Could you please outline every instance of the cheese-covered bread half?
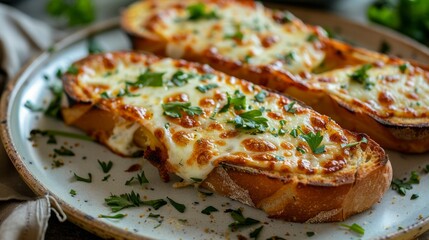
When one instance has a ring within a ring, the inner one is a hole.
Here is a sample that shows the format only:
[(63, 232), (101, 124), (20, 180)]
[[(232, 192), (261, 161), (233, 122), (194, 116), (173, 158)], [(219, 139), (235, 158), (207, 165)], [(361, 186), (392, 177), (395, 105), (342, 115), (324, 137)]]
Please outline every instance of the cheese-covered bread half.
[(216, 71), (206, 65), (132, 52), (113, 52), (88, 57), (73, 64), (71, 70), (63, 76), (63, 82), (69, 105), (62, 110), (65, 122), (82, 129), (118, 154), (125, 156), (135, 156), (141, 153), (158, 169), (162, 179), (168, 182), (170, 173), (181, 177), (186, 183), (195, 184), (246, 204), (263, 210), (271, 217), (301, 222), (341, 221), (351, 215), (368, 209), (379, 200), (390, 184), (392, 173), (390, 162), (380, 146), (364, 134), (357, 134), (343, 129), (330, 118), (286, 97), (266, 90), (249, 82)]
[(316, 110), (330, 116), (343, 126), (349, 129), (367, 133), (384, 147), (405, 152), (424, 152), (429, 150), (429, 97), (429, 73), (416, 65), (400, 59), (353, 47), (329, 38), (323, 29), (305, 24), (286, 11), (270, 10), (250, 0), (187, 0), (181, 1), (159, 0), (137, 1), (122, 13), (122, 27), (129, 34), (134, 48), (153, 52), (158, 55), (185, 59), (209, 64), (216, 69), (226, 73), (287, 94), (305, 102)]

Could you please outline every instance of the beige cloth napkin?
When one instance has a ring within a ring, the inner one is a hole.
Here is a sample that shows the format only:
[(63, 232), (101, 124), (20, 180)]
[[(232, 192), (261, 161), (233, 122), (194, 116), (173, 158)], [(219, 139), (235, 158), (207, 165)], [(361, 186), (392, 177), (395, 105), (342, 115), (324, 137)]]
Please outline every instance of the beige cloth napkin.
[[(66, 217), (56, 203), (54, 199), (49, 196), (36, 197), (21, 179), (7, 156), (0, 139), (0, 240), (29, 239), (43, 239), (48, 225), (48, 221), (51, 214), (51, 208), (55, 212), (60, 221), (65, 221)], [(20, 12), (6, 5), (0, 4), (0, 91), (2, 91), (4, 84), (13, 77), (28, 59), (38, 52), (49, 47), (54, 42), (54, 33), (52, 29), (43, 23), (31, 18)], [(55, 209), (50, 205), (54, 203)]]

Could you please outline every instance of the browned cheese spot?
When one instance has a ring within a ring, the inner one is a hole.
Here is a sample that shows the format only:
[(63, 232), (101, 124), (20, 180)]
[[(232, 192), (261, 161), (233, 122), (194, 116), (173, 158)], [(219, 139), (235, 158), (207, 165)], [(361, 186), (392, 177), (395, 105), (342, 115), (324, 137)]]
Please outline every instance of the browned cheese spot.
[(310, 161), (309, 161), (305, 159), (299, 159), (298, 162), (298, 169), (300, 169), (300, 170), (305, 172), (306, 173), (311, 174), (315, 173), (315, 171), (312, 167)]
[(326, 162), (323, 164), (322, 164), (325, 173), (332, 173), (338, 171), (342, 169), (347, 166), (347, 161), (341, 157), (337, 157), (337, 158)]
[(216, 104), (214, 99), (207, 97), (206, 98), (202, 98), (199, 103), (200, 106), (206, 108), (215, 106), (215, 104)]
[(267, 115), (269, 117), (272, 119), (276, 120), (280, 120), (283, 119), (282, 115), (280, 113), (272, 112), (268, 112)]
[(199, 139), (194, 143), (194, 147), (193, 152), (190, 158), (188, 159), (187, 164), (193, 165), (191, 164), (195, 161), (200, 165), (205, 165), (209, 163), (211, 158), (219, 154), (214, 150), (214, 145), (210, 140), (204, 139)]
[(181, 146), (185, 146), (194, 139), (194, 135), (191, 133), (190, 133), (183, 131), (179, 131), (175, 133), (174, 133), (172, 137), (173, 140), (177, 145)]
[(278, 42), (279, 38), (277, 36), (271, 35), (267, 35), (269, 36), (263, 36), (261, 39), (262, 46), (265, 48), (268, 48), (277, 42)]
[(238, 136), (239, 132), (235, 130), (228, 130), (230, 131), (226, 131), (220, 134), (219, 137), (224, 139), (229, 138), (233, 138), (237, 136)]
[(257, 154), (252, 156), (253, 159), (257, 161), (277, 161), (276, 157), (274, 155), (267, 153), (263, 153), (261, 154)]
[(165, 102), (169, 103), (167, 102), (189, 102), (189, 96), (185, 93), (180, 93), (176, 94), (166, 98), (165, 101)]
[(273, 151), (278, 149), (276, 145), (268, 141), (262, 139), (256, 138), (249, 138), (244, 140), (240, 143), (245, 147), (246, 150), (256, 152), (262, 152)]
[(380, 92), (378, 96), (378, 100), (382, 105), (386, 105), (388, 106), (393, 104), (394, 103), (394, 99), (391, 93), (385, 91), (381, 91), (383, 92)]

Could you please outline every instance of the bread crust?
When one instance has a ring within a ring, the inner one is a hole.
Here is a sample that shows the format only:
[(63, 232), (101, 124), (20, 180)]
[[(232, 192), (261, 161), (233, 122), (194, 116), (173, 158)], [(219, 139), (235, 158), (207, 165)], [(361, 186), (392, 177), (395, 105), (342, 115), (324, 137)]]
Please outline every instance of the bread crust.
[[(289, 221), (314, 223), (321, 222), (341, 221), (352, 215), (363, 211), (369, 208), (379, 200), (389, 187), (392, 176), (392, 169), (387, 156), (382, 148), (378, 144), (364, 135), (360, 135), (344, 130), (346, 135), (352, 136), (356, 139), (368, 138), (368, 143), (356, 145), (359, 151), (353, 151), (353, 160), (360, 163), (355, 167), (341, 172), (326, 172), (316, 175), (309, 172), (279, 172), (247, 166), (242, 159), (231, 161), (216, 160), (215, 167), (201, 183), (200, 187), (204, 188), (262, 210), (267, 213), (269, 217), (284, 219)], [(108, 141), (116, 125), (128, 120), (139, 124), (139, 129), (134, 134), (134, 143), (145, 150), (144, 156), (158, 169), (161, 177), (165, 181), (169, 181), (169, 174), (174, 174), (177, 170), (167, 161), (171, 156), (167, 155), (165, 134), (149, 131), (144, 120), (132, 115), (125, 107), (102, 101), (96, 101), (81, 92), (84, 88), (79, 85), (78, 76), (67, 73), (62, 77), (66, 95), (71, 99), (69, 106), (62, 109), (64, 119), (66, 123), (80, 128), (99, 141), (109, 147)], [(107, 59), (126, 57), (144, 63), (156, 62), (157, 57), (135, 53), (120, 52), (90, 56), (74, 64), (79, 70), (96, 67)], [(204, 67), (198, 64), (188, 63), (195, 67)], [(149, 138), (152, 145), (146, 143)], [(216, 71), (211, 74), (222, 74)], [(187, 65), (182, 60), (181, 65)]]
[[(220, 54), (214, 49), (207, 49), (202, 52), (196, 52), (191, 49), (186, 49), (180, 57), (187, 60), (208, 64), (217, 70), (239, 78), (245, 79), (254, 83), (293, 97), (304, 102), (316, 110), (331, 117), (345, 128), (359, 132), (365, 132), (378, 142), (383, 147), (403, 152), (420, 153), (429, 151), (429, 112), (419, 116), (383, 116), (370, 108), (356, 101), (350, 102), (323, 89), (317, 88), (307, 82), (310, 78), (316, 78), (317, 74), (308, 73), (294, 74), (271, 65), (257, 66), (247, 64), (241, 61), (233, 61)], [(305, 26), (311, 29), (321, 39), (320, 44), (326, 55), (325, 61), (328, 70), (363, 64), (375, 64), (380, 63), (394, 65), (403, 64), (404, 60), (369, 51), (364, 49), (356, 48), (341, 42), (325, 37), (317, 27), (305, 25), (296, 18), (293, 22), (297, 26)], [(123, 12), (121, 20), (122, 27), (130, 38), (134, 49), (148, 51), (161, 56), (175, 57), (168, 53), (169, 40), (158, 36), (148, 31), (138, 31), (131, 22), (136, 21), (134, 16), (141, 3), (137, 3)], [(424, 70), (428, 67), (411, 62), (412, 67)], [(240, 1), (231, 1), (237, 4), (244, 4)], [(268, 9), (266, 14), (274, 14)], [(429, 72), (425, 75), (429, 80)], [(219, 0), (219, 5), (223, 1)]]

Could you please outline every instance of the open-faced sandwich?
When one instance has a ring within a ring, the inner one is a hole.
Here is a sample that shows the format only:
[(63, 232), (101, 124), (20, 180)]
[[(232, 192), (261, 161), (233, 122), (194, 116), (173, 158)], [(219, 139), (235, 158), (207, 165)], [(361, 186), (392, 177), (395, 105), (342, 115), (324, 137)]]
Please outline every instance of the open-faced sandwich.
[(329, 117), (320, 114), (298, 102), (245, 81), (214, 70), (210, 66), (133, 52), (114, 52), (89, 56), (74, 63), (62, 79), (69, 105), (62, 110), (65, 123), (82, 129), (118, 154), (125, 156), (134, 156), (142, 153), (157, 168), (162, 179), (168, 182), (170, 173), (179, 176), (187, 183), (197, 185), (264, 211), (271, 217), (300, 222), (318, 222), (339, 221), (369, 208), (378, 201), (390, 185), (392, 174), (390, 162), (380, 146), (364, 134), (357, 134), (342, 128)]
[(429, 72), (414, 64), (404, 60), (353, 47), (329, 38), (323, 29), (305, 24), (286, 11), (270, 10), (255, 2), (248, 0), (188, 0), (180, 1), (158, 0), (147, 0), (137, 2), (124, 11), (122, 17), (122, 27), (130, 36), (135, 49), (150, 51), (158, 55), (185, 59), (209, 64), (215, 69), (289, 95), (301, 100), (316, 110), (328, 115), (346, 128), (368, 134), (384, 147), (405, 152), (424, 152), (429, 150)]

